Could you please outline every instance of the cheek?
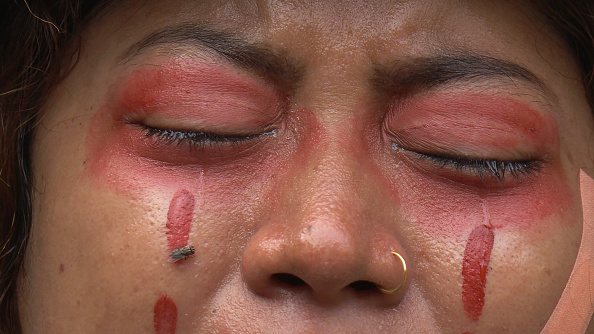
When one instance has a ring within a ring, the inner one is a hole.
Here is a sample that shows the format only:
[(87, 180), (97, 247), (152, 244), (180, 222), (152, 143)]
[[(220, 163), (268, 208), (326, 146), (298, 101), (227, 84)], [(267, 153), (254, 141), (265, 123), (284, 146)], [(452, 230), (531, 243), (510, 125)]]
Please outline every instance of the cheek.
[[(187, 189), (196, 199), (197, 208), (204, 209), (201, 204), (207, 204), (215, 210), (235, 212), (244, 205), (253, 205), (252, 201), (262, 197), (267, 191), (271, 179), (277, 174), (294, 166), (298, 166), (306, 160), (309, 153), (320, 141), (322, 130), (312, 113), (307, 110), (296, 111), (299, 122), (289, 118), (284, 126), (283, 137), (270, 139), (271, 143), (262, 143), (249, 149), (250, 153), (220, 159), (207, 156), (203, 159), (195, 152), (176, 150), (173, 143), (169, 156), (181, 155), (190, 156), (186, 158), (178, 158), (179, 162), (164, 162), (151, 158), (155, 151), (167, 152), (167, 148), (158, 149), (145, 141), (142, 135), (126, 126), (110, 109), (111, 105), (107, 105), (93, 117), (86, 139), (87, 158), (85, 171), (97, 189), (107, 186), (123, 196), (136, 196), (143, 193), (147, 196), (153, 196), (155, 190), (172, 193), (180, 189)], [(299, 136), (295, 133), (307, 133), (307, 136)]]
[[(436, 316), (446, 323), (452, 319), (464, 319), (472, 324), (478, 320), (504, 322), (530, 305), (532, 317), (539, 318), (553, 308), (566, 282), (577, 252), (576, 241), (579, 245), (579, 199), (568, 185), (572, 184), (558, 163), (552, 162), (534, 176), (523, 176), (522, 182), (512, 182), (509, 187), (484, 187), (468, 186), (420, 171), (403, 163), (397, 164), (397, 168), (381, 171), (390, 187), (402, 221), (402, 239), (412, 261), (411, 270), (416, 273), (419, 284), (427, 293), (436, 310)], [(536, 281), (539, 288), (520, 288), (521, 282)], [(492, 314), (505, 314), (499, 318)], [(542, 280), (543, 275), (552, 280)], [(522, 319), (516, 319), (519, 325)]]
[(499, 323), (506, 321), (516, 323), (519, 329), (525, 323), (525, 319), (534, 319), (534, 323), (544, 324), (557, 303), (566, 284), (576, 259), (581, 237), (579, 219), (579, 209), (576, 201), (571, 208), (561, 213), (544, 218), (539, 225), (528, 230), (513, 228), (496, 230), (494, 244), (486, 278), (484, 308), (480, 321)]
[(196, 209), (203, 209), (202, 204), (206, 203), (220, 210), (238, 207), (238, 203), (249, 201), (250, 191), (254, 184), (263, 183), (281, 162), (268, 151), (259, 152), (224, 164), (211, 163), (199, 164), (180, 164), (161, 162), (145, 155), (153, 149), (143, 141), (143, 136), (116, 125), (111, 127), (114, 122), (106, 112), (99, 112), (93, 121), (86, 143), (88, 155), (86, 171), (93, 185), (99, 189), (106, 187), (125, 197), (155, 197), (155, 193), (164, 192), (172, 194), (181, 189), (185, 189), (195, 197)]
[(98, 191), (83, 180), (71, 180), (64, 183), (48, 182), (45, 193), (35, 196), (34, 226), (28, 251), (30, 255), (26, 279), (31, 284), (26, 284), (25, 302), (34, 301), (35, 307), (33, 317), (37, 321), (51, 323), (59, 322), (61, 327), (54, 332), (70, 332), (75, 328), (88, 328), (94, 325), (101, 326), (105, 332), (147, 332), (150, 321), (130, 322), (128, 316), (122, 309), (137, 310), (139, 314), (150, 311), (149, 305), (154, 303), (152, 295), (158, 283), (150, 278), (164, 276), (158, 267), (152, 265), (155, 254), (159, 254), (160, 243), (155, 242), (158, 229), (146, 219), (147, 208), (127, 199), (116, 196), (108, 192)]
[[(453, 182), (430, 176), (424, 176), (406, 169), (398, 172), (398, 179), (402, 181), (391, 185), (402, 204), (402, 213), (405, 218), (413, 223), (413, 226), (437, 238), (447, 237), (461, 241), (466, 239), (472, 229), (479, 225), (491, 226), (494, 230), (509, 229), (524, 231), (529, 235), (531, 230), (542, 224), (547, 217), (562, 214), (573, 205), (573, 195), (560, 169), (550, 168), (533, 177), (527, 175), (524, 182), (511, 188), (480, 188), (461, 186)], [(571, 223), (561, 220), (555, 226)]]

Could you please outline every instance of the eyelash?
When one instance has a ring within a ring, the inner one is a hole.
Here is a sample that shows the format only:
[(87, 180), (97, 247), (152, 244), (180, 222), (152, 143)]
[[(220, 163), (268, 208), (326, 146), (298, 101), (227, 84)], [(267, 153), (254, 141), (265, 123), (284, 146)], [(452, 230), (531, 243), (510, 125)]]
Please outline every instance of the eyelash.
[(506, 174), (512, 175), (516, 180), (524, 176), (530, 176), (535, 175), (540, 172), (543, 167), (544, 162), (536, 160), (507, 161), (492, 159), (477, 159), (436, 155), (412, 151), (404, 149), (393, 143), (393, 149), (403, 150), (412, 153), (418, 157), (436, 164), (443, 168), (449, 167), (459, 171), (470, 171), (482, 180), (487, 176), (493, 177), (502, 184), (505, 180)]
[[(404, 149), (393, 143), (393, 149), (406, 151), (414, 154), (418, 157), (439, 165), (443, 168), (447, 167), (451, 167), (458, 171), (469, 171), (473, 173), (482, 180), (488, 174), (502, 183), (505, 179), (506, 174), (510, 174), (516, 179), (524, 176), (533, 175), (539, 172), (542, 168), (543, 162), (538, 160), (506, 161), (491, 159), (470, 159), (466, 158), (435, 155), (417, 152)], [(274, 130), (260, 134), (239, 136), (235, 135), (225, 135), (205, 132), (183, 131), (156, 128), (147, 126), (143, 126), (146, 138), (154, 138), (157, 142), (161, 142), (167, 145), (171, 145), (180, 146), (185, 144), (194, 149), (203, 149), (207, 147), (219, 147), (223, 145), (228, 145), (235, 146), (241, 143), (246, 142), (268, 135), (275, 135)]]
[(200, 149), (220, 147), (225, 145), (236, 146), (242, 143), (254, 140), (263, 136), (276, 134), (274, 130), (259, 134), (251, 135), (229, 135), (205, 132), (185, 131), (155, 128), (143, 125), (143, 129), (145, 133), (145, 138), (153, 138), (158, 142), (167, 145), (172, 145), (176, 146), (187, 145), (193, 149)]
[(507, 161), (480, 159), (466, 159), (457, 157), (453, 158), (449, 157), (431, 156), (426, 156), (426, 158), (439, 164), (443, 167), (451, 166), (458, 170), (467, 170), (472, 172), (482, 180), (487, 174), (489, 174), (502, 183), (505, 179), (505, 175), (508, 174), (512, 175), (516, 180), (523, 176), (535, 175), (537, 173), (542, 169), (542, 161)]

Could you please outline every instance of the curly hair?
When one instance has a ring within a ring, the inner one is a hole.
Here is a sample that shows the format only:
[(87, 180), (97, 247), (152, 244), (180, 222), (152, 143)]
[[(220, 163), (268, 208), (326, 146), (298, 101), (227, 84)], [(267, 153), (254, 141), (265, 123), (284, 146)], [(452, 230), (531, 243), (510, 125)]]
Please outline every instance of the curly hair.
[(78, 33), (82, 24), (108, 5), (107, 1), (74, 1), (64, 0), (42, 1), (10, 0), (0, 3), (0, 274), (0, 333), (21, 333), (16, 294), (17, 279), (21, 271), (31, 226), (31, 195), (32, 191), (31, 150), (31, 143), (38, 116), (46, 98), (59, 80), (67, 73), (68, 69), (63, 67), (67, 60), (77, 56)]
[[(115, 1), (67, 0), (41, 1), (36, 0), (7, 0), (0, 2), (0, 274), (0, 333), (21, 333), (21, 328), (17, 304), (17, 281), (21, 274), (31, 226), (32, 205), (31, 200), (32, 189), (31, 142), (45, 100), (59, 81), (67, 74), (77, 56), (80, 45), (80, 33), (85, 24), (99, 13), (109, 7)], [(561, 1), (553, 0), (533, 0), (533, 4), (548, 18), (551, 25), (565, 41), (581, 66), (581, 75), (590, 106), (594, 111), (594, 3), (582, 0)]]

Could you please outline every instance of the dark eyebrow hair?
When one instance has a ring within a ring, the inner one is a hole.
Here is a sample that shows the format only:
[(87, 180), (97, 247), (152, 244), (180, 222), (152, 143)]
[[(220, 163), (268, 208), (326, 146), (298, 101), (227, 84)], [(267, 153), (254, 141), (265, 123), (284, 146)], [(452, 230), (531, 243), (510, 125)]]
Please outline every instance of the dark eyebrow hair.
[(167, 45), (187, 47), (188, 45), (200, 48), (214, 56), (220, 56), (243, 69), (253, 71), (288, 89), (297, 83), (303, 75), (302, 66), (292, 59), (275, 53), (267, 46), (249, 42), (238, 34), (210, 29), (200, 25), (187, 23), (181, 25), (166, 27), (150, 34), (131, 46), (120, 55), (119, 61), (127, 63), (146, 50)]
[(379, 90), (388, 90), (392, 93), (401, 94), (413, 94), (420, 91), (424, 91), (448, 84), (460, 82), (487, 81), (499, 78), (507, 80), (509, 83), (520, 80), (533, 86), (547, 97), (554, 97), (547, 85), (535, 74), (526, 68), (515, 63), (493, 57), (463, 52), (465, 53), (448, 53), (431, 56), (399, 60), (387, 66), (376, 66), (371, 80), (374, 87)]
[[(453, 52), (421, 57), (412, 57), (398, 60), (386, 65), (374, 65), (371, 82), (374, 89), (392, 94), (411, 94), (458, 82), (487, 81), (499, 78), (512, 82), (517, 79), (532, 85), (547, 97), (554, 97), (547, 85), (536, 75), (528, 69), (512, 62), (470, 52)], [(266, 45), (250, 42), (238, 34), (209, 28), (198, 24), (188, 23), (179, 25), (166, 27), (149, 34), (125, 50), (117, 60), (127, 63), (140, 54), (152, 48), (168, 46), (184, 48), (192, 45), (217, 57), (221, 57), (239, 67), (246, 70), (253, 71), (289, 91), (294, 89), (304, 74), (304, 67), (294, 59), (276, 53)]]

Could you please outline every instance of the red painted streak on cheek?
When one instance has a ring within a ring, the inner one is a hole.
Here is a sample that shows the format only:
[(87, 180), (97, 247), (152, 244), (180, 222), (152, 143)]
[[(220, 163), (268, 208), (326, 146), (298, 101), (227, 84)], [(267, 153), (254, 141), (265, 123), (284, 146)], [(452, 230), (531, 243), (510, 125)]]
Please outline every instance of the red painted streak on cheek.
[(173, 334), (176, 332), (177, 316), (177, 308), (175, 303), (172, 298), (166, 295), (162, 295), (156, 302), (154, 308), (154, 326), (156, 334)]
[(185, 189), (181, 189), (175, 193), (170, 204), (167, 216), (167, 221), (166, 225), (167, 229), (167, 235), (168, 245), (170, 249), (175, 249), (181, 247), (187, 246), (193, 217), (195, 202), (194, 196), (190, 192)]
[(473, 229), (467, 242), (464, 254), (462, 273), (463, 279), (462, 294), (462, 298), (464, 309), (468, 317), (477, 321), (482, 313), (485, 302), (485, 289), (489, 263), (494, 242), (494, 232), (490, 226), (480, 225)]

